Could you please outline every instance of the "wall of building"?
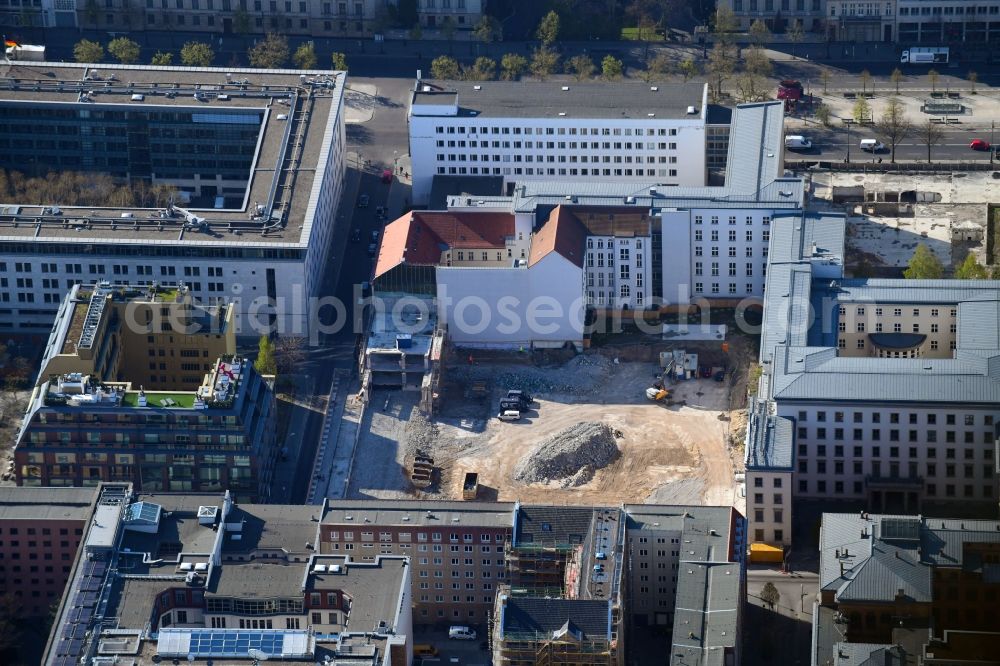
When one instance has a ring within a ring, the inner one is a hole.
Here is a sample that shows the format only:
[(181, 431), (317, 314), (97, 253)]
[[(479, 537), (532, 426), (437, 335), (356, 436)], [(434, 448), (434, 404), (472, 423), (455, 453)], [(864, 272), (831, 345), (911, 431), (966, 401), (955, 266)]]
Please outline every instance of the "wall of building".
[(437, 267), (439, 320), (447, 323), (449, 340), (458, 345), (513, 347), (546, 344), (580, 343), (583, 338), (584, 295), (582, 270), (557, 253), (553, 252), (529, 268), (478, 269), (454, 267)]
[[(994, 456), (995, 424), (1000, 422), (1000, 406), (821, 403), (778, 401), (777, 414), (794, 420), (796, 432), (794, 491), (796, 498), (867, 499), (869, 477), (916, 480), (921, 501), (996, 504), (998, 495)], [(903, 507), (884, 507), (885, 512), (898, 512)], [(918, 514), (919, 508), (911, 507), (909, 512)]]
[(410, 557), (409, 575), (413, 609), (413, 621), (419, 624), (477, 624), (485, 622), (493, 603), (497, 585), (505, 580), (504, 545), (511, 535), (511, 527), (458, 526), (446, 525), (439, 526), (419, 525), (406, 526), (335, 524), (323, 523), (321, 527), (321, 553), (346, 555), (357, 561), (373, 561), (379, 555), (391, 554)]
[(839, 356), (875, 357), (879, 353), (868, 338), (870, 333), (917, 333), (926, 335), (927, 339), (918, 351), (919, 357), (934, 358), (952, 358), (956, 343), (957, 309), (953, 304), (850, 303), (846, 302), (839, 305), (838, 336)]
[[(326, 0), (319, 2), (294, 0), (178, 0), (169, 7), (157, 6), (126, 0), (108, 0), (109, 4), (92, 5), (81, 1), (77, 3), (75, 19), (79, 26), (88, 28), (167, 31), (172, 30), (218, 34), (279, 32), (283, 34), (318, 37), (367, 36), (385, 30), (385, 15), (381, 0)], [(450, 18), (458, 30), (471, 30), (482, 16), (483, 0), (419, 0), (417, 12), (418, 23), (427, 28), (439, 27)]]
[(672, 626), (676, 593), (677, 571), (680, 554), (681, 534), (680, 530), (659, 529), (647, 527), (642, 529), (626, 531), (629, 551), (627, 574), (629, 607), (633, 623), (638, 626)]
[[(674, 299), (685, 292), (684, 285), (689, 285), (691, 299), (762, 297), (765, 283), (772, 211), (768, 209), (738, 209), (698, 208), (687, 211), (672, 211), (663, 215), (664, 278), (663, 285), (665, 303), (677, 303)], [(688, 257), (675, 263), (673, 256), (666, 254), (673, 248), (688, 252)], [(684, 265), (690, 266), (690, 273), (683, 275)]]
[(748, 470), (745, 477), (746, 489), (747, 517), (750, 524), (750, 541), (779, 546), (791, 545), (792, 529), (792, 516), (793, 476), (790, 471), (774, 471)]
[(413, 172), (413, 202), (426, 205), (434, 175), (482, 175), (503, 176), (505, 183), (532, 180), (572, 179), (577, 181), (646, 182), (654, 181), (672, 185), (702, 186), (706, 180), (705, 145), (705, 124), (701, 118), (652, 120), (519, 118), (409, 115), (409, 143)]
[(99, 407), (40, 407), (24, 416), (28, 422), (20, 434), (14, 454), (17, 483), (26, 486), (95, 486), (104, 481), (132, 481), (137, 491), (216, 491), (229, 488), (237, 499), (263, 501), (268, 497), (277, 454), (275, 405), (272, 391), (256, 372), (245, 366), (240, 393), (231, 409), (187, 410)]
[(0, 519), (0, 591), (14, 595), (23, 617), (48, 617), (51, 605), (60, 599), (70, 574), (82, 534), (85, 521), (82, 515), (79, 520), (26, 520)]
[(652, 303), (652, 272), (651, 240), (648, 236), (624, 237), (602, 236), (588, 236), (585, 257), (584, 275), (587, 303), (596, 307), (644, 309)]

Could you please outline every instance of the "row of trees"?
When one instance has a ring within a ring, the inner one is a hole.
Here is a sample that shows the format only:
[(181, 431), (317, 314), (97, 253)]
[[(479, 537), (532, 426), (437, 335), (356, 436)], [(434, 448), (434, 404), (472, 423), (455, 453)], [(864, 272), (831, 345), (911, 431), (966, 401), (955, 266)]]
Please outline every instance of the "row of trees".
[[(915, 250), (903, 274), (906, 279), (940, 279), (945, 277), (945, 269), (943, 264), (931, 250), (924, 244), (919, 244)], [(991, 271), (979, 263), (971, 252), (955, 270), (954, 279), (1000, 279), (1000, 264), (994, 265)]]
[[(270, 33), (248, 50), (248, 60), (252, 66), (260, 68), (281, 68), (287, 66), (289, 58), (298, 69), (315, 69), (319, 61), (312, 41), (303, 43), (292, 53), (287, 38), (282, 34)], [(140, 45), (127, 37), (119, 37), (109, 41), (106, 47), (97, 41), (83, 39), (74, 45), (74, 56), (78, 63), (98, 63), (103, 61), (106, 52), (121, 64), (134, 64), (139, 62), (141, 51)], [(180, 63), (186, 66), (209, 67), (215, 62), (216, 54), (210, 43), (191, 41), (183, 45), (179, 53)], [(159, 51), (152, 56), (150, 65), (171, 66), (174, 61), (174, 53)], [(345, 53), (333, 53), (331, 65), (334, 69), (345, 70), (347, 66)]]
[[(535, 51), (531, 60), (518, 54), (510, 53), (503, 56), (499, 64), (494, 59), (487, 57), (479, 57), (471, 65), (464, 67), (452, 56), (440, 56), (431, 63), (432, 77), (442, 79), (491, 80), (499, 75), (502, 80), (516, 80), (528, 72), (541, 79), (560, 72), (560, 59), (558, 54), (551, 49), (541, 48)], [(579, 55), (564, 61), (563, 71), (572, 74), (579, 82), (593, 77), (598, 69), (592, 59), (584, 55)], [(621, 60), (608, 55), (602, 60), (600, 71), (602, 77), (607, 80), (616, 80), (624, 76), (624, 66)]]

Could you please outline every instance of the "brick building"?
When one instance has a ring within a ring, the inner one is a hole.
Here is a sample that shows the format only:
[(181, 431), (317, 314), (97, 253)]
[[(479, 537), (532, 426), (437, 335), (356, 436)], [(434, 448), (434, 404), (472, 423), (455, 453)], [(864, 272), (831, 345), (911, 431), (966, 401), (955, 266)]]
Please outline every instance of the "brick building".
[(92, 509), (96, 495), (96, 489), (58, 488), (30, 488), (0, 487), (0, 590), (15, 597), (25, 617), (43, 617), (48, 615), (51, 605), (60, 599), (69, 576), (87, 519)]

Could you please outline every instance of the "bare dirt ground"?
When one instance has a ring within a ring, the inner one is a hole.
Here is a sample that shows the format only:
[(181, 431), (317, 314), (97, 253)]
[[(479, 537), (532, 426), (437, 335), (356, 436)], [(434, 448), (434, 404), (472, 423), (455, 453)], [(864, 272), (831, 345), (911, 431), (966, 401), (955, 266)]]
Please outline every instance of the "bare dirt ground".
[[(741, 359), (723, 383), (701, 378), (675, 383), (669, 404), (652, 403), (644, 395), (652, 383), (657, 362), (616, 360), (623, 350), (605, 349), (542, 365), (522, 355), (492, 355), (489, 359), (477, 358), (474, 366), (455, 365), (448, 368), (441, 412), (429, 420), (418, 412), (416, 394), (380, 392), (373, 396), (371, 409), (363, 424), (348, 497), (460, 499), (464, 474), (472, 470), (480, 475), (479, 499), (553, 504), (684, 503), (727, 505), (739, 502), (734, 472), (742, 471), (742, 449), (729, 443), (743, 441), (739, 431), (745, 386), (744, 352), (756, 342), (751, 339), (735, 342), (732, 356)], [(513, 480), (513, 469), (543, 440), (583, 421), (603, 422), (619, 432), (620, 455), (581, 486), (563, 488), (560, 482), (525, 484)], [(517, 387), (530, 391), (537, 401), (519, 422), (507, 423), (496, 419), (498, 399), (506, 389)], [(433, 457), (438, 471), (432, 486), (423, 490), (412, 487), (406, 473), (416, 450)], [(476, 400), (465, 394), (471, 380), (486, 379), (490, 391), (487, 399)], [(655, 358), (655, 351), (641, 355)]]

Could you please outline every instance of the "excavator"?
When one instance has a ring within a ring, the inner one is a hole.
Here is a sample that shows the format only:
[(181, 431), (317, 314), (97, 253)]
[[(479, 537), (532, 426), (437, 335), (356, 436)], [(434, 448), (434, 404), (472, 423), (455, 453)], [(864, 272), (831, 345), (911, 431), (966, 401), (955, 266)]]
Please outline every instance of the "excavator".
[(646, 389), (646, 397), (650, 400), (656, 402), (660, 402), (669, 398), (671, 394), (671, 390), (661, 387), (654, 386)]

